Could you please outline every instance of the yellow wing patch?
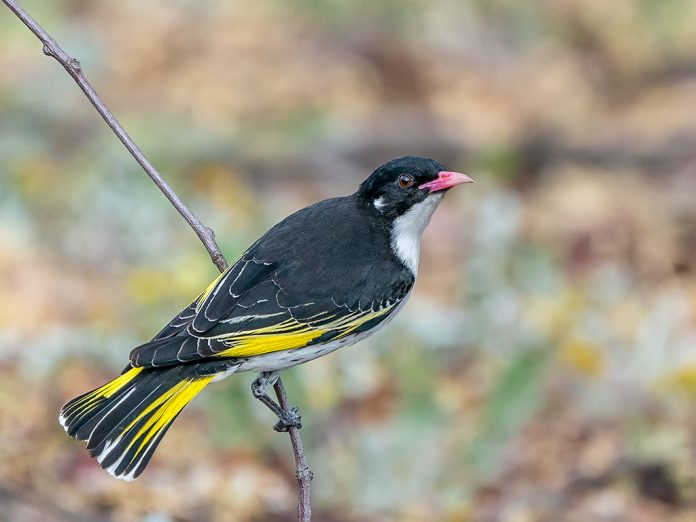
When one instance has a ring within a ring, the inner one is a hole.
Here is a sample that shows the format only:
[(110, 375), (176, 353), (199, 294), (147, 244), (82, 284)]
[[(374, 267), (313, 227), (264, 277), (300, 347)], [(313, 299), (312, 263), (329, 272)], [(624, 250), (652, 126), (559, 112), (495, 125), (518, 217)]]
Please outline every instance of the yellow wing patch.
[(357, 318), (353, 320), (346, 326), (345, 330), (336, 337), (341, 338), (349, 335), (355, 330), (367, 322), (383, 315), (387, 313), (392, 307), (390, 307), (383, 309), (376, 312), (372, 312)]
[(354, 312), (331, 322), (331, 317), (324, 318), (329, 320), (316, 327), (290, 319), (285, 320), (275, 325), (251, 330), (236, 332), (234, 334), (221, 336), (217, 338), (230, 347), (216, 355), (220, 357), (231, 357), (254, 356), (285, 350), (300, 348), (306, 346), (315, 339), (325, 334), (334, 332), (339, 334), (332, 338), (336, 339), (348, 336), (365, 323), (386, 314), (392, 307), (388, 307), (378, 311)]
[(328, 331), (320, 328), (312, 328), (307, 331), (272, 335), (256, 335), (240, 337), (236, 337), (234, 341), (234, 346), (216, 355), (226, 357), (251, 356), (305, 346), (314, 339), (322, 335)]

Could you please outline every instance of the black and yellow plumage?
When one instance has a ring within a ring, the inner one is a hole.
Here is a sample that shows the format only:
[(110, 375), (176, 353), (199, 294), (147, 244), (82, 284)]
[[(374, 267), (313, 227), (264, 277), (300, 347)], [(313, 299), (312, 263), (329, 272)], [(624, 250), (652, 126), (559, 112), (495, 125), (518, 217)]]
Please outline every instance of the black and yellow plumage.
[(278, 371), (308, 361), (366, 337), (388, 321), (404, 305), (414, 283), (417, 269), (418, 242), (422, 231), (447, 188), (470, 179), (465, 177), (452, 181), (442, 165), (424, 158), (400, 158), (381, 167), (351, 196), (327, 200), (301, 210), (273, 227), (150, 341), (132, 350), (129, 364), (120, 377), (65, 404), (59, 419), (69, 435), (87, 441), (87, 448), (103, 468), (119, 478), (133, 479), (142, 472), (168, 428), (189, 401), (209, 384), (238, 371), (262, 372), (253, 389), (256, 395), (281, 417), (281, 424), (300, 421), (285, 418), (264, 392), (273, 383)]

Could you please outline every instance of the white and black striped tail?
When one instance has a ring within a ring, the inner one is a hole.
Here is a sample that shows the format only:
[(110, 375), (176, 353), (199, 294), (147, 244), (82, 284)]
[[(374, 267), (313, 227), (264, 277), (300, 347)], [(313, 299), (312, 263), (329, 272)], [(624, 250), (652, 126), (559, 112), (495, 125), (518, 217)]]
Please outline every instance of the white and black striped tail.
[(61, 409), (59, 421), (70, 436), (86, 441), (91, 456), (96, 457), (99, 465), (116, 478), (130, 480), (137, 478), (145, 468), (162, 438), (173, 421), (194, 396), (218, 376), (221, 370), (231, 370), (218, 364), (186, 365), (159, 369), (127, 368), (122, 375), (110, 382), (69, 402)]

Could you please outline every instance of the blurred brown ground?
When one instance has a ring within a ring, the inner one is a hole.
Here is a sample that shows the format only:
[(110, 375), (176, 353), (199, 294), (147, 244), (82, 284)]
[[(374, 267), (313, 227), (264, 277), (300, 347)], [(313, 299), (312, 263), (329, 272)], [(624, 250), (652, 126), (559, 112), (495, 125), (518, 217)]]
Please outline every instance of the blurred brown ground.
[[(51, 2), (26, 1), (25, 6), (81, 64), (96, 88), (181, 196), (215, 232), (229, 260), (274, 222), (317, 199), (348, 193), (378, 164), (402, 154), (428, 155), (472, 175), (478, 183), (450, 193), (425, 234), (420, 275), (414, 298), (400, 318), (372, 340), (286, 373), (290, 396), (304, 413), (303, 436), (316, 477), (313, 493), (317, 521), (696, 521), (696, 88), (695, 0), (544, 0), (528, 4), (509, 0), (348, 2), (339, 0)], [(0, 520), (176, 521), (293, 520), (296, 495), (288, 440), (270, 429), (272, 418), (247, 392), (252, 375), (238, 375), (206, 392), (176, 421), (144, 476), (132, 484), (110, 478), (57, 426), (57, 410), (64, 401), (115, 376), (130, 349), (147, 338), (203, 288), (216, 272), (196, 238), (130, 158), (59, 66), (43, 57), (36, 39), (3, 7), (0, 20)]]

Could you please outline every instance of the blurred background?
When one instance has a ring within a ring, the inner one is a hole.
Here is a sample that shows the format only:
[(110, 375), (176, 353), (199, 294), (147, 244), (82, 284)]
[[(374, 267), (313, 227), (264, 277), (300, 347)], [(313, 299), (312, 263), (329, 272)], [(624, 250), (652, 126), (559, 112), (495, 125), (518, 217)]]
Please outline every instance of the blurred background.
[[(228, 260), (234, 260), (254, 239), (282, 217), (318, 199), (349, 193), (378, 165), (401, 154), (428, 155), (478, 180), (449, 194), (424, 235), (419, 282), (405, 313), (369, 341), (289, 371), (284, 378), (292, 401), (303, 411), (303, 437), (314, 473), (314, 512), (317, 521), (696, 521), (696, 0), (547, 0), (525, 3), (508, 0), (385, 0), (378, 2), (329, 0), (23, 1), (26, 8), (82, 65), (92, 83), (185, 202), (214, 230)], [(283, 521), (295, 517), (296, 487), (288, 437), (272, 431), (273, 416), (248, 394), (252, 374), (241, 374), (209, 388), (177, 419), (144, 475), (135, 484), (113, 480), (59, 427), (56, 418), (61, 403), (118, 375), (131, 348), (152, 336), (217, 274), (195, 235), (130, 157), (58, 64), (42, 55), (39, 41), (2, 5), (0, 27), (0, 521)]]

